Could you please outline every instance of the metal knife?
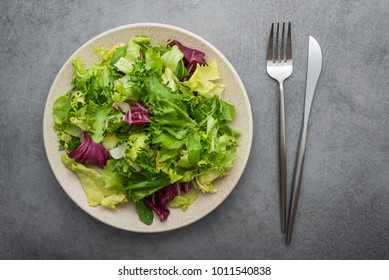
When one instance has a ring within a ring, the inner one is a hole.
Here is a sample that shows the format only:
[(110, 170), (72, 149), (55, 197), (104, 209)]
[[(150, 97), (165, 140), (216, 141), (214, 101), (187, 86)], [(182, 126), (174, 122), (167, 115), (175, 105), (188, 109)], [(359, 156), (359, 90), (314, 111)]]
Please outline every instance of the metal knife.
[(305, 101), (303, 124), (298, 150), (295, 167), (294, 177), (292, 187), (292, 193), (290, 201), (289, 213), (287, 231), (286, 240), (286, 244), (289, 245), (291, 240), (298, 202), (301, 184), (303, 170), (304, 158), (306, 147), (308, 122), (313, 98), (318, 80), (321, 72), (322, 64), (322, 54), (321, 49), (317, 41), (311, 36), (309, 36), (309, 42), (308, 65), (306, 86)]

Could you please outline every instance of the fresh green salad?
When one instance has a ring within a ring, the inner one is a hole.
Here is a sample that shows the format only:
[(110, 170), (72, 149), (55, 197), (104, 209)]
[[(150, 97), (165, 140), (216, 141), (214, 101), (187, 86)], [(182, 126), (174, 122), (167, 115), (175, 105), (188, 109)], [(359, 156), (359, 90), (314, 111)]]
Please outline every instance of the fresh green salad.
[(188, 47), (174, 40), (153, 47), (149, 38), (143, 35), (130, 38), (129, 42), (109, 49), (99, 47), (94, 50), (100, 60), (87, 69), (79, 57), (73, 59), (72, 89), (56, 100), (53, 106), (54, 127), (59, 137), (59, 149), (65, 151), (61, 158), (64, 165), (78, 175), (89, 204), (94, 207), (99, 205), (112, 209), (117, 209), (117, 205), (123, 203), (134, 203), (140, 220), (149, 226), (153, 221), (155, 213), (163, 221), (167, 219), (172, 207), (184, 210), (195, 201), (200, 191), (204, 193), (213, 193), (217, 191), (212, 182), (217, 178), (227, 174), (235, 159), (239, 133), (230, 127), (228, 122), (234, 119), (235, 107), (221, 99), (225, 86), (219, 83), (220, 76), (216, 61), (205, 61), (203, 52)]

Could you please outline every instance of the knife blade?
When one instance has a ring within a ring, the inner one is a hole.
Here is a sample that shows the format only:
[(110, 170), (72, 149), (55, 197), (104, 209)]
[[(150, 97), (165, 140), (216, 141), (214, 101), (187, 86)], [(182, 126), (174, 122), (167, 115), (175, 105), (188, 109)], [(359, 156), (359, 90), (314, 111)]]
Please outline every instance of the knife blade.
[(305, 100), (303, 123), (298, 150), (298, 153), (296, 159), (295, 169), (292, 187), (292, 193), (290, 201), (289, 213), (286, 240), (286, 244), (289, 245), (291, 241), (296, 214), (299, 197), (301, 186), (301, 182), (303, 170), (304, 158), (306, 148), (307, 136), (308, 121), (311, 109), (313, 98), (322, 67), (322, 51), (317, 41), (311, 36), (309, 36), (308, 66), (307, 73)]
[(309, 45), (308, 64), (305, 99), (304, 119), (308, 120), (309, 115), (316, 86), (321, 72), (322, 64), (322, 54), (321, 49), (317, 41), (311, 36), (309, 36)]

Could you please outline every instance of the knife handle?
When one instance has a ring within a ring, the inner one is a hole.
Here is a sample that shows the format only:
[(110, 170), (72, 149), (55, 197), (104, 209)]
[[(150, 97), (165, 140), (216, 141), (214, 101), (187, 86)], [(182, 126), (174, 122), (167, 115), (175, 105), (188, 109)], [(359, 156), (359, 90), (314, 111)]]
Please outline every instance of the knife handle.
[(304, 158), (305, 154), (307, 137), (307, 120), (305, 118), (303, 128), (301, 134), (298, 150), (293, 181), (292, 188), (292, 193), (290, 201), (288, 224), (286, 238), (286, 244), (288, 245), (290, 244), (293, 231), (294, 224), (297, 208), (299, 197), (300, 190), (301, 186), (301, 182), (303, 171)]
[(280, 94), (279, 111), (280, 115), (279, 122), (279, 140), (280, 172), (280, 208), (281, 230), (284, 233), (286, 229), (286, 176), (287, 178), (286, 169), (286, 127), (285, 112), (284, 97), (284, 93), (283, 82), (280, 82)]

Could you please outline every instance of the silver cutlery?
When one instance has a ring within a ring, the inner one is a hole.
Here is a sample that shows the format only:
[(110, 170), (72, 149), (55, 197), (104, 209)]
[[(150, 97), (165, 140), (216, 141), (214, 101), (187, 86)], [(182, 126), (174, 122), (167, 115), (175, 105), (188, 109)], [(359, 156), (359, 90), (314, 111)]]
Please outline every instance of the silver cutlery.
[(308, 121), (311, 109), (312, 102), (318, 80), (321, 72), (322, 64), (322, 54), (321, 49), (317, 41), (311, 36), (309, 38), (309, 44), (308, 63), (306, 87), (304, 112), (303, 123), (296, 161), (294, 176), (292, 187), (292, 193), (290, 203), (288, 222), (286, 238), (286, 244), (289, 245), (291, 241), (292, 234), (295, 220), (301, 185), (301, 181), (303, 172), (304, 157), (306, 148), (307, 138)]
[(288, 24), (288, 28), (286, 42), (285, 37), (286, 32), (285, 23), (282, 23), (282, 30), (280, 35), (280, 24), (277, 23), (275, 39), (274, 36), (274, 22), (271, 27), (267, 52), (267, 73), (271, 77), (279, 82), (280, 97), (279, 100), (279, 131), (280, 169), (280, 209), (281, 231), (285, 233), (286, 225), (286, 147), (286, 127), (285, 116), (284, 93), (283, 83), (292, 73), (293, 68), (291, 40), (291, 23)]

